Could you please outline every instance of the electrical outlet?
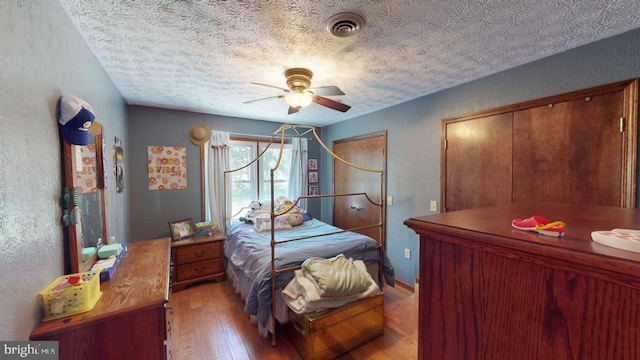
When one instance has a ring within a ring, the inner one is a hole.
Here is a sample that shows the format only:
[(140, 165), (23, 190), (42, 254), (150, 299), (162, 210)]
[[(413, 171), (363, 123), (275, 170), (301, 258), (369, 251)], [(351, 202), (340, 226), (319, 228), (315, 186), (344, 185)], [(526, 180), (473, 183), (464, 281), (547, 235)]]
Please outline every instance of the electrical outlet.
[(434, 211), (434, 212), (438, 211), (438, 207), (437, 202), (436, 200), (431, 200), (430, 203), (430, 211)]
[(393, 200), (392, 196), (388, 196), (387, 199), (387, 205), (390, 206), (393, 204)]
[(411, 253), (410, 249), (406, 248), (405, 249), (405, 255), (404, 255), (406, 259), (410, 259), (411, 257)]

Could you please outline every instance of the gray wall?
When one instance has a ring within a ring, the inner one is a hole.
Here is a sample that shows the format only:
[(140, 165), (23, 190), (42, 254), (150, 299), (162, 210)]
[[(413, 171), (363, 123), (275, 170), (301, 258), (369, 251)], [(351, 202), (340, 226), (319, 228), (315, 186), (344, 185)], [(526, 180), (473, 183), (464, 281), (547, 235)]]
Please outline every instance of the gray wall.
[[(323, 128), (323, 140), (330, 145), (334, 140), (388, 129), (388, 166), (387, 183), (388, 195), (393, 196), (393, 205), (388, 207), (388, 235), (387, 250), (399, 280), (412, 284), (418, 273), (418, 236), (402, 224), (409, 217), (433, 214), (429, 210), (429, 200), (440, 200), (440, 126), (443, 118), (469, 113), (633, 78), (640, 77), (640, 29), (585, 46), (427, 96), (390, 108)], [(330, 170), (324, 172), (322, 181), (330, 185), (332, 176), (329, 157), (323, 156), (323, 168)], [(323, 217), (331, 220), (331, 208), (323, 205)], [(411, 249), (412, 257), (409, 261), (404, 258), (404, 248)]]
[[(74, 94), (89, 102), (106, 131), (107, 155), (111, 154), (114, 134), (127, 142), (126, 107), (120, 95), (84, 42), (59, 4), (54, 1), (44, 0), (4, 1), (0, 2), (0, 121), (0, 245), (0, 290), (2, 306), (0, 313), (0, 340), (27, 340), (30, 332), (43, 316), (42, 306), (37, 300), (37, 294), (49, 283), (64, 273), (63, 227), (61, 223), (62, 156), (57, 124), (57, 109), (59, 97), (63, 94)], [(116, 195), (113, 186), (108, 191), (110, 233), (121, 239), (128, 233), (128, 201), (126, 193)], [(110, 173), (109, 182), (114, 185), (115, 177)]]
[[(131, 139), (136, 139), (130, 145), (129, 161), (130, 167), (129, 173), (131, 188), (131, 240), (136, 241), (165, 236), (169, 236), (168, 221), (190, 218), (195, 222), (201, 221), (201, 195), (200, 146), (192, 143), (189, 138), (189, 131), (195, 124), (206, 124), (213, 130), (226, 131), (236, 135), (260, 135), (269, 136), (280, 127), (279, 123), (186, 112), (138, 106), (130, 106), (129, 111), (129, 130)], [(153, 145), (185, 147), (187, 152), (187, 188), (182, 190), (149, 190), (147, 179), (147, 147)], [(309, 142), (309, 158), (318, 158), (320, 146), (315, 139)], [(320, 213), (319, 203), (315, 206), (310, 206), (309, 210), (312, 215)], [(306, 137), (314, 137), (311, 133)]]

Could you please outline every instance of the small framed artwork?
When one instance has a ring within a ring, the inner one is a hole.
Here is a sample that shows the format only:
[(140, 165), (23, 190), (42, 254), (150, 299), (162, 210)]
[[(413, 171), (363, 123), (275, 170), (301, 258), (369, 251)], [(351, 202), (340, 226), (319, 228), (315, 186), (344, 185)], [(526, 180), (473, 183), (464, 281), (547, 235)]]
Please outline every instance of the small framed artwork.
[(317, 159), (309, 159), (308, 162), (308, 169), (311, 170), (317, 170), (318, 168), (318, 166)]
[(309, 172), (309, 182), (312, 183), (317, 183), (318, 181), (318, 172)]
[(193, 222), (191, 218), (186, 219), (178, 220), (168, 222), (171, 234), (172, 241), (176, 241), (188, 238), (194, 237), (196, 233), (195, 227)]
[(124, 190), (124, 159), (123, 150), (122, 146), (121, 141), (118, 137), (114, 137), (114, 172), (116, 180), (116, 192), (121, 194)]
[(318, 195), (318, 185), (310, 185), (309, 188), (309, 195)]

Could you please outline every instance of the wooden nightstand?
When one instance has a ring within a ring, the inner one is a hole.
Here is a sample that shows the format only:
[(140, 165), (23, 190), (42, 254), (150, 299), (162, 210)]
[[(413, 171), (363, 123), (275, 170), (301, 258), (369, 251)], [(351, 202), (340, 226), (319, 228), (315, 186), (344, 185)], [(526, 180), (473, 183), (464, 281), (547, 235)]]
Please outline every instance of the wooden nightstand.
[(172, 258), (173, 262), (172, 279), (172, 292), (182, 291), (186, 285), (205, 280), (215, 280), (219, 282), (225, 280), (224, 265), (224, 258), (223, 245), (225, 238), (221, 232), (210, 236), (193, 238), (172, 242)]

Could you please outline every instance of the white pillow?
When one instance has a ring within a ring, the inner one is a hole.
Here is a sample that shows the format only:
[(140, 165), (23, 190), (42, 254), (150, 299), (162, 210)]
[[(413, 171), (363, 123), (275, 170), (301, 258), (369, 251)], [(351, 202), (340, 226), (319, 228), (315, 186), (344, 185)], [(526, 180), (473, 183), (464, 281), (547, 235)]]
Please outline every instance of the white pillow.
[[(271, 214), (261, 214), (254, 218), (254, 227), (256, 232), (262, 232), (271, 230)], [(276, 230), (291, 229), (292, 227), (290, 221), (289, 215), (283, 215), (275, 217), (275, 225), (274, 229)]]

